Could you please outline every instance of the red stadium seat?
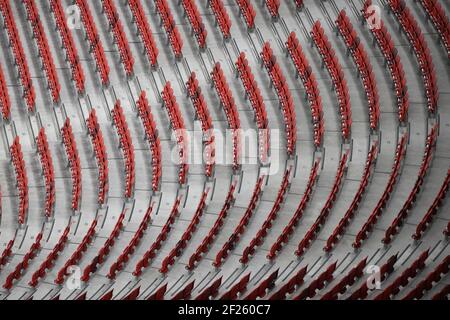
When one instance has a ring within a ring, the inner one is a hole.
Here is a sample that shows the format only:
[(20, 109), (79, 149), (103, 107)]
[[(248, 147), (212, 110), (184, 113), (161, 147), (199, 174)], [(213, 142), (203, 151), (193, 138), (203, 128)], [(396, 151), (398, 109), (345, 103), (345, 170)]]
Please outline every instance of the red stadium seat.
[(98, 168), (98, 204), (101, 205), (105, 204), (107, 196), (109, 189), (109, 174), (108, 157), (104, 140), (102, 132), (97, 118), (95, 109), (92, 110), (86, 122), (88, 131), (90, 136)]
[(194, 0), (180, 0), (181, 3), (185, 11), (187, 17), (189, 21), (193, 32), (197, 40), (199, 47), (203, 49), (206, 45), (207, 31), (198, 8)]
[(11, 118), (11, 103), (5, 78), (4, 79), (4, 75), (1, 65), (0, 68), (0, 110), (2, 117), (3, 121), (9, 122)]
[(109, 254), (114, 245), (122, 230), (125, 217), (125, 211), (123, 211), (120, 216), (119, 216), (115, 225), (109, 236), (97, 254), (91, 261), (84, 269), (82, 273), (81, 281), (85, 282), (89, 281), (91, 275), (97, 271), (99, 266), (102, 265)]
[(235, 102), (234, 98), (225, 76), (220, 64), (221, 63), (216, 63), (213, 70), (211, 74), (214, 87), (219, 98), (221, 104), (224, 110), (228, 123), (228, 124), (232, 131), (233, 147), (233, 169), (237, 171), (240, 167), (241, 161), (241, 126), (240, 119)]
[(15, 281), (21, 279), (23, 272), (27, 270), (30, 263), (36, 256), (41, 248), (41, 241), (44, 234), (40, 233), (36, 237), (34, 242), (28, 251), (24, 256), (21, 262), (17, 264), (13, 271), (7, 276), (3, 286), (4, 289), (9, 290), (13, 287)]
[(144, 45), (145, 52), (151, 66), (156, 66), (159, 52), (154, 39), (152, 31), (146, 17), (142, 4), (140, 0), (130, 0), (127, 1), (131, 11), (140, 37)]
[(29, 284), (32, 287), (36, 287), (40, 279), (45, 277), (48, 270), (51, 270), (54, 266), (55, 261), (58, 259), (59, 254), (63, 251), (66, 244), (68, 240), (68, 235), (70, 231), (70, 226), (68, 226), (63, 232), (60, 238), (54, 248), (46, 258), (41, 264), (37, 271), (34, 272), (30, 281)]
[(180, 240), (176, 244), (175, 246), (170, 252), (164, 259), (162, 263), (160, 270), (159, 268), (160, 273), (166, 274), (169, 270), (169, 266), (174, 265), (176, 257), (180, 257), (187, 246), (192, 237), (196, 230), (201, 218), (204, 213), (206, 207), (206, 203), (209, 192), (209, 190), (203, 192), (195, 213), (190, 223), (187, 228), (182, 235)]
[(203, 255), (207, 253), (216, 236), (218, 235), (226, 217), (234, 201), (234, 196), (236, 189), (236, 183), (231, 184), (231, 185), (224, 204), (213, 226), (208, 233), (196, 250), (194, 254), (190, 257), (186, 269), (190, 270), (194, 269), (196, 263), (200, 261)]
[(398, 233), (399, 229), (403, 223), (407, 216), (409, 211), (413, 205), (417, 196), (421, 189), (425, 177), (431, 164), (437, 137), (437, 128), (438, 127), (434, 126), (429, 134), (427, 138), (424, 154), (420, 168), (419, 173), (413, 188), (404, 204), (391, 224), (386, 231), (384, 237), (382, 241), (386, 244), (389, 244), (392, 240), (394, 236)]
[(187, 93), (193, 105), (198, 119), (200, 120), (205, 143), (206, 145), (204, 155), (206, 156), (205, 173), (206, 176), (211, 177), (213, 173), (215, 166), (215, 138), (213, 130), (212, 118), (211, 117), (197, 78), (195, 72), (192, 72), (186, 84), (187, 89)]
[(160, 141), (157, 128), (151, 110), (145, 91), (142, 91), (138, 100), (136, 103), (141, 121), (144, 128), (146, 138), (150, 146), (152, 154), (152, 190), (155, 192), (160, 189), (162, 172), (162, 163), (161, 148)]
[(269, 42), (266, 42), (263, 47), (262, 51), (260, 54), (265, 68), (269, 75), (273, 85), (277, 93), (282, 110), (285, 124), (287, 144), (287, 151), (288, 155), (293, 156), (295, 152), (297, 140), (297, 124), (295, 108), (290, 90), (288, 89), (286, 80), (271, 48)]
[(207, 288), (202, 291), (195, 299), (195, 300), (200, 301), (206, 300), (210, 300), (210, 298), (213, 298), (217, 296), (218, 292), (219, 289), (222, 283), (222, 277), (221, 277), (215, 281)]
[(34, 38), (38, 48), (39, 55), (41, 59), (44, 71), (46, 75), (49, 88), (52, 99), (55, 104), (60, 101), (60, 94), (61, 88), (56, 70), (51, 53), (47, 38), (45, 34), (44, 30), (37, 8), (36, 4), (34, 0), (24, 0), (22, 1), (26, 8), (28, 21), (29, 21), (33, 31)]
[(38, 152), (44, 178), (46, 194), (45, 205), (45, 215), (49, 218), (53, 216), (56, 199), (55, 180), (55, 176), (52, 157), (50, 151), (48, 143), (46, 134), (44, 128), (41, 128), (39, 132), (38, 136), (36, 140)]
[(12, 11), (9, 0), (0, 0), (0, 10), (3, 16), (5, 27), (7, 31), (10, 45), (15, 61), (15, 65), (17, 66), (19, 78), (23, 89), (23, 93), (27, 107), (29, 112), (34, 113), (36, 105), (36, 98), (34, 86), (31, 77), (29, 68), (20, 37)]
[(291, 32), (286, 43), (286, 47), (293, 62), (298, 75), (301, 79), (307, 93), (308, 100), (310, 105), (314, 130), (314, 142), (317, 147), (321, 147), (325, 130), (324, 126), (323, 111), (322, 101), (316, 78), (311, 71), (311, 67), (305, 55), (295, 32)]
[(95, 60), (98, 72), (100, 77), (101, 83), (105, 86), (109, 85), (109, 77), (110, 69), (106, 57), (103, 46), (100, 39), (91, 11), (88, 4), (85, 0), (75, 0), (75, 4), (80, 8), (81, 19), (85, 29), (86, 37), (89, 42), (90, 46), (90, 50)]
[(88, 247), (92, 242), (95, 235), (96, 234), (97, 220), (94, 220), (91, 224), (86, 234), (83, 238), (81, 242), (73, 253), (70, 257), (65, 263), (63, 267), (58, 271), (56, 279), (54, 280), (55, 284), (62, 285), (64, 282), (66, 276), (68, 276), (68, 272), (70, 267), (78, 264), (88, 249)]
[(445, 201), (446, 193), (448, 192), (450, 185), (450, 169), (449, 169), (446, 177), (438, 193), (429, 209), (427, 211), (425, 215), (417, 226), (415, 232), (412, 237), (416, 240), (420, 239), (427, 228), (429, 224), (431, 224), (433, 217), (437, 212), (443, 201)]
[(170, 8), (166, 0), (154, 0), (155, 5), (158, 13), (162, 22), (162, 24), (166, 32), (168, 40), (171, 46), (173, 52), (176, 58), (180, 58), (182, 55), (183, 42), (178, 29), (175, 22)]
[(338, 103), (341, 116), (341, 130), (343, 139), (346, 140), (350, 138), (352, 121), (351, 107), (347, 83), (344, 77), (343, 69), (336, 56), (335, 52), (330, 43), (319, 21), (314, 24), (311, 34), (313, 41), (319, 52), (329, 73), (333, 83), (334, 89), (336, 92), (338, 99)]
[(29, 201), (28, 180), (26, 168), (19, 137), (16, 137), (13, 143), (10, 148), (11, 159), (14, 169), (16, 177), (17, 184), (17, 188), (19, 193), (19, 204), (18, 221), (20, 225), (24, 225), (26, 223), (29, 206)]
[(109, 270), (108, 277), (110, 279), (115, 279), (118, 272), (121, 271), (134, 253), (137, 247), (141, 241), (143, 237), (146, 230), (147, 230), (151, 220), (151, 215), (153, 211), (153, 205), (148, 208), (148, 209), (141, 222), (138, 228), (130, 242), (117, 259), (112, 265)]
[(81, 205), (82, 187), (82, 176), (81, 171), (80, 158), (75, 140), (69, 118), (67, 118), (62, 129), (61, 128), (62, 139), (68, 162), (69, 167), (71, 172), (72, 184), (72, 211), (79, 211)]
[(209, 0), (209, 4), (214, 15), (216, 19), (216, 21), (221, 31), (224, 38), (227, 39), (231, 37), (231, 21), (229, 16), (225, 8), (222, 0)]
[(304, 300), (310, 298), (310, 299), (316, 296), (317, 292), (321, 290), (325, 287), (327, 283), (331, 282), (334, 278), (333, 274), (335, 271), (337, 266), (337, 262), (336, 262), (331, 265), (315, 279), (310, 283), (311, 284), (292, 299), (295, 300)]
[(188, 137), (186, 134), (186, 129), (183, 117), (178, 104), (172, 88), (170, 82), (167, 82), (162, 93), (163, 103), (164, 101), (164, 106), (167, 110), (174, 134), (176, 137), (179, 153), (179, 182), (181, 186), (187, 183), (187, 181), (189, 170), (188, 158), (189, 150), (189, 144)]
[(122, 64), (124, 68), (125, 72), (128, 77), (132, 76), (134, 73), (134, 59), (130, 48), (128, 42), (128, 40), (123, 29), (123, 26), (119, 17), (116, 6), (112, 0), (102, 0), (102, 4), (103, 10), (106, 15), (108, 19), (110, 28), (113, 33), (114, 41), (118, 48), (120, 55)]
[(302, 256), (312, 243), (322, 227), (325, 223), (327, 218), (331, 211), (336, 200), (336, 197), (341, 188), (343, 179), (345, 172), (346, 166), (348, 159), (350, 153), (346, 152), (342, 156), (337, 172), (332, 189), (323, 208), (314, 223), (300, 242), (295, 253), (298, 256)]
[(124, 196), (128, 199), (132, 198), (134, 194), (135, 182), (135, 159), (134, 148), (127, 122), (125, 118), (124, 113), (119, 100), (117, 100), (112, 113), (113, 122), (119, 139), (120, 144), (125, 160), (125, 172), (126, 178)]
[(363, 241), (366, 240), (380, 216), (382, 215), (383, 211), (387, 204), (390, 198), (394, 188), (397, 183), (399, 178), (402, 161), (404, 160), (406, 153), (406, 149), (407, 137), (403, 136), (400, 140), (397, 146), (396, 151), (394, 162), (389, 178), (388, 183), (382, 195), (373, 211), (356, 236), (352, 246), (355, 248), (361, 247)]
[[(394, 270), (394, 266), (398, 259), (398, 254), (396, 254), (389, 258), (386, 263), (381, 266), (380, 271), (380, 279), (379, 279), (381, 282), (385, 280), (387, 276), (391, 274)], [(365, 282), (355, 291), (346, 299), (349, 300), (361, 300), (367, 298), (367, 297), (369, 293), (369, 289), (367, 281), (363, 281)]]
[(249, 29), (253, 29), (255, 26), (255, 22), (256, 12), (250, 0), (236, 0), (236, 2), (239, 7), (240, 12), (244, 18), (245, 21)]
[(58, 31), (64, 48), (66, 52), (66, 59), (68, 62), (71, 69), (73, 81), (75, 81), (75, 85), (78, 93), (84, 93), (85, 89), (85, 78), (84, 73), (78, 54), (74, 41), (72, 34), (67, 24), (67, 20), (60, 0), (49, 0), (51, 10), (53, 14), (55, 20), (56, 28)]
[(438, 91), (436, 73), (432, 59), (432, 58), (422, 32), (416, 20), (403, 0), (389, 0), (388, 2), (391, 9), (400, 24), (410, 43), (418, 60), (424, 83), (425, 91), (425, 95), (427, 99), (427, 105), (429, 113), (434, 114), (437, 112), (438, 104)]
[(175, 201), (174, 205), (166, 222), (156, 239), (150, 247), (145, 253), (143, 257), (136, 265), (134, 270), (133, 275), (138, 276), (142, 274), (143, 269), (147, 268), (151, 260), (153, 260), (156, 255), (156, 252), (161, 249), (162, 244), (167, 238), (171, 230), (172, 226), (177, 218), (179, 214), (179, 208), (181, 201), (180, 197)]

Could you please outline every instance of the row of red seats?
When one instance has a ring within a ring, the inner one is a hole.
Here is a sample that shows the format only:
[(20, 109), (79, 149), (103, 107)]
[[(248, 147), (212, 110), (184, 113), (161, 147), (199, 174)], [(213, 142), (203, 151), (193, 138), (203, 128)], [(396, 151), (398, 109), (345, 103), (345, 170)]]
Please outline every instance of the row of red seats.
[(439, 208), (445, 200), (446, 194), (450, 187), (450, 169), (449, 169), (446, 177), (439, 191), (432, 204), (420, 222), (417, 226), (416, 230), (412, 237), (416, 240), (420, 239), (432, 220), (434, 215), (436, 215)]
[(335, 181), (331, 190), (329, 194), (326, 202), (319, 215), (299, 244), (295, 253), (298, 257), (299, 256), (303, 255), (310, 245), (314, 240), (317, 234), (325, 223), (327, 218), (331, 211), (340, 191), (342, 182), (344, 175), (349, 154), (347, 151), (342, 157), (336, 174)]
[(163, 260), (162, 264), (160, 270), (159, 268), (160, 273), (165, 274), (169, 271), (169, 267), (175, 263), (175, 258), (181, 256), (184, 250), (187, 246), (192, 237), (196, 230), (202, 216), (206, 208), (206, 203), (209, 192), (209, 190), (206, 190), (201, 197), (195, 213), (190, 223), (185, 231), (181, 236), (181, 240), (177, 242), (175, 246)]
[(339, 108), (341, 116), (341, 126), (342, 136), (344, 140), (349, 140), (351, 132), (352, 120), (350, 97), (347, 84), (342, 67), (330, 42), (325, 34), (323, 27), (321, 25), (320, 21), (316, 21), (311, 32), (312, 38), (326, 66), (332, 80), (334, 88), (337, 94)]
[(324, 123), (322, 101), (316, 78), (312, 71), (312, 69), (308, 60), (297, 37), (295, 32), (291, 32), (286, 43), (286, 47), (293, 62), (297, 72), (305, 88), (310, 106), (314, 131), (314, 142), (317, 148), (322, 145), (325, 128)]
[(54, 266), (55, 262), (59, 256), (59, 254), (63, 251), (65, 246), (68, 241), (68, 235), (70, 231), (70, 225), (64, 231), (57, 243), (53, 249), (43, 262), (42, 262), (37, 271), (34, 272), (30, 281), (29, 284), (32, 287), (36, 287), (38, 284), (40, 278), (44, 278), (46, 276), (47, 270), (51, 270)]
[(71, 172), (72, 186), (72, 199), (71, 204), (72, 210), (77, 211), (79, 210), (81, 205), (82, 187), (82, 175), (81, 170), (80, 159), (76, 143), (69, 117), (67, 118), (62, 129), (61, 128), (62, 139), (68, 162), (69, 167)]
[(133, 237), (127, 246), (120, 255), (117, 259), (111, 266), (107, 277), (113, 281), (116, 277), (118, 272), (122, 271), (124, 267), (134, 253), (137, 247), (141, 241), (151, 221), (151, 215), (153, 211), (153, 203), (148, 209), (141, 222), (139, 226), (137, 231), (134, 233)]
[(413, 188), (403, 206), (391, 224), (386, 231), (383, 239), (383, 243), (388, 244), (392, 241), (393, 237), (398, 233), (399, 229), (407, 217), (409, 212), (416, 200), (416, 198), (419, 193), (424, 181), (425, 176), (431, 164), (433, 153), (437, 138), (438, 130), (437, 126), (432, 128), (430, 133), (427, 138), (424, 155), (422, 161), (420, 168), (419, 173)]
[(194, 0), (181, 0), (181, 4), (182, 4), (193, 31), (197, 40), (199, 47), (203, 49), (206, 46), (207, 30), (203, 22), (198, 8)]
[(19, 192), (19, 203), (18, 222), (22, 225), (26, 223), (29, 205), (28, 184), (28, 180), (25, 163), (19, 137), (16, 137), (13, 143), (10, 148), (11, 160), (14, 167), (16, 178), (17, 184), (17, 188)]
[(223, 36), (225, 39), (229, 39), (231, 36), (231, 29), (232, 23), (228, 13), (225, 8), (222, 0), (209, 0), (209, 4), (214, 15), (216, 19), (216, 21), (221, 31)]
[(63, 47), (66, 51), (66, 59), (68, 60), (71, 70), (72, 74), (72, 78), (75, 82), (78, 93), (84, 93), (85, 89), (85, 78), (84, 73), (78, 54), (74, 41), (72, 34), (68, 26), (63, 7), (62, 8), (61, 0), (49, 0), (51, 10), (54, 16), (56, 24), (56, 28), (60, 35)]
[(142, 259), (138, 261), (135, 267), (133, 274), (135, 276), (140, 276), (145, 268), (147, 268), (152, 260), (155, 258), (157, 252), (161, 247), (163, 243), (167, 238), (171, 230), (172, 226), (177, 218), (179, 214), (179, 209), (181, 202), (181, 198), (177, 198), (172, 208), (169, 216), (167, 220), (162, 229), (158, 235), (156, 239), (150, 247), (145, 253)]
[(127, 122), (125, 118), (124, 112), (119, 100), (117, 100), (113, 110), (112, 111), (112, 119), (118, 135), (120, 143), (120, 147), (123, 153), (125, 160), (125, 167), (126, 179), (124, 196), (128, 199), (132, 198), (133, 196), (135, 184), (135, 157), (134, 148), (131, 137)]
[(95, 109), (92, 109), (88, 118), (86, 122), (87, 127), (91, 140), (98, 168), (98, 195), (97, 200), (99, 205), (105, 204), (109, 188), (109, 174), (108, 157), (104, 140), (100, 125), (99, 126), (98, 120)]
[(361, 77), (368, 102), (369, 110), (370, 126), (372, 130), (377, 130), (379, 125), (380, 112), (379, 95), (376, 80), (370, 60), (366, 51), (345, 11), (346, 10), (341, 10), (336, 21), (336, 25), (338, 30), (342, 36), (347, 47), (352, 56)]
[(165, 30), (170, 44), (173, 52), (176, 58), (178, 58), (182, 56), (183, 41), (180, 34), (175, 22), (170, 8), (166, 0), (154, 0), (155, 5), (161, 19), (163, 26)]
[(268, 232), (272, 226), (274, 221), (275, 221), (285, 199), (290, 187), (290, 177), (292, 168), (289, 168), (285, 173), (283, 178), (276, 198), (273, 206), (271, 210), (260, 228), (248, 246), (244, 250), (240, 259), (240, 263), (247, 264), (249, 261), (249, 257), (255, 253), (256, 248), (261, 246)]
[(136, 104), (138, 109), (139, 116), (145, 131), (145, 135), (147, 140), (150, 145), (152, 156), (152, 190), (155, 192), (160, 189), (162, 173), (162, 160), (160, 139), (158, 133), (156, 126), (147, 97), (145, 91), (142, 91)]
[(253, 289), (250, 293), (243, 298), (243, 300), (253, 301), (258, 299), (259, 298), (263, 298), (266, 296), (267, 292), (271, 290), (274, 286), (279, 274), (279, 269), (277, 269), (277, 270), (270, 274), (265, 280), (259, 281), (257, 287)]
[(8, 33), (9, 41), (15, 61), (14, 61), (18, 68), (18, 73), (23, 89), (26, 104), (29, 112), (34, 113), (35, 111), (36, 97), (34, 88), (30, 73), (29, 67), (22, 44), (10, 4), (10, 0), (0, 0), (0, 10), (3, 16), (5, 27)]
[(134, 59), (124, 31), (123, 26), (120, 20), (117, 10), (116, 6), (112, 0), (102, 0), (102, 5), (104, 12), (105, 12), (109, 22), (109, 26), (112, 31), (115, 42), (118, 48), (123, 66), (125, 70), (127, 76), (132, 76), (134, 72)]
[(262, 196), (262, 189), (265, 178), (263, 175), (258, 180), (256, 184), (249, 204), (245, 212), (238, 225), (234, 230), (232, 234), (224, 244), (221, 249), (216, 255), (213, 266), (219, 268), (228, 256), (231, 250), (233, 250), (239, 241), (241, 236), (244, 232), (249, 223), (251, 218), (256, 211), (259, 201)]
[(82, 274), (81, 281), (88, 282), (92, 274), (98, 270), (98, 266), (104, 263), (112, 248), (116, 242), (123, 228), (126, 211), (125, 209), (119, 216), (115, 225), (112, 231), (102, 247), (97, 254), (85, 268)]
[[(391, 36), (382, 19), (380, 21), (379, 27), (375, 28), (369, 28), (385, 59), (390, 72), (390, 74), (394, 84), (399, 120), (402, 123), (406, 122), (408, 116), (409, 102), (409, 96), (406, 78), (402, 62)], [(372, 0), (366, 0), (361, 11), (363, 16), (366, 20), (371, 18), (369, 7), (372, 5)]]
[(449, 284), (445, 286), (439, 292), (435, 294), (434, 294), (431, 300), (436, 301), (441, 301), (448, 300), (448, 296), (450, 295), (450, 284)]
[(181, 290), (174, 295), (171, 299), (172, 300), (190, 300), (192, 292), (195, 286), (195, 280), (194, 280), (187, 285)]
[(105, 54), (104, 49), (102, 44), (90, 9), (88, 5), (86, 0), (75, 0), (76, 5), (80, 8), (81, 19), (84, 26), (87, 39), (90, 44), (90, 51), (93, 55), (96, 62), (98, 72), (100, 76), (101, 82), (105, 86), (109, 84), (109, 74), (110, 70), (108, 62)]
[(164, 105), (167, 110), (171, 124), (175, 134), (179, 151), (179, 163), (180, 167), (179, 172), (179, 182), (182, 186), (187, 182), (187, 178), (189, 169), (188, 159), (189, 155), (189, 144), (188, 137), (186, 134), (186, 129), (183, 117), (178, 104), (172, 87), (170, 82), (167, 82), (162, 93), (162, 97), (164, 102)]
[(41, 128), (37, 137), (36, 142), (41, 165), (45, 183), (46, 194), (45, 205), (45, 215), (50, 218), (53, 214), (56, 200), (55, 179), (55, 175), (54, 171), (53, 162), (47, 138), (44, 128)]
[(148, 301), (160, 300), (164, 300), (164, 297), (167, 291), (168, 286), (167, 282), (166, 284), (162, 286), (153, 293), (148, 297), (147, 298)]
[(338, 300), (339, 296), (346, 292), (348, 287), (350, 287), (359, 279), (364, 276), (364, 270), (367, 264), (367, 257), (347, 273), (333, 288), (322, 296), (321, 300)]
[(298, 207), (297, 208), (292, 218), (291, 218), (286, 226), (282, 231), (275, 242), (273, 243), (267, 256), (268, 259), (273, 261), (278, 253), (282, 250), (283, 246), (289, 242), (289, 238), (294, 232), (297, 225), (299, 221), (302, 217), (305, 210), (312, 196), (317, 179), (318, 175), (318, 171), (320, 167), (320, 162), (316, 161), (311, 169), (311, 170), (306, 189)]
[(38, 50), (47, 79), (48, 84), (52, 98), (54, 103), (58, 103), (60, 99), (60, 94), (61, 88), (53, 59), (45, 32), (34, 0), (22, 0), (26, 8), (28, 21), (29, 21), (33, 30), (34, 38), (37, 44)]
[(280, 67), (272, 50), (269, 42), (266, 42), (263, 47), (262, 52), (260, 53), (264, 66), (270, 77), (273, 85), (277, 93), (283, 113), (284, 121), (286, 130), (287, 148), (287, 153), (290, 155), (294, 155), (296, 147), (297, 137), (297, 131), (296, 114), (292, 96), (285, 77), (282, 72)]
[(61, 285), (64, 283), (65, 277), (69, 275), (69, 268), (72, 266), (78, 265), (84, 254), (87, 250), (89, 245), (91, 244), (96, 233), (97, 220), (94, 220), (91, 224), (88, 230), (82, 240), (68, 260), (66, 261), (64, 265), (58, 272), (55, 281), (54, 279), (55, 284)]
[(272, 18), (277, 18), (279, 15), (280, 0), (264, 0), (267, 8)]
[(43, 236), (42, 232), (36, 236), (34, 243), (31, 246), (27, 253), (23, 257), (21, 262), (17, 264), (13, 271), (8, 275), (3, 285), (3, 289), (10, 290), (13, 285), (15, 280), (19, 280), (22, 276), (23, 272), (28, 268), (30, 261), (34, 259), (41, 248), (41, 241)]
[(432, 22), (435, 28), (438, 32), (441, 40), (447, 52), (448, 57), (450, 58), (450, 26), (449, 19), (446, 14), (444, 9), (440, 3), (436, 0), (420, 0), (419, 2), (423, 6)]
[(323, 289), (326, 285), (326, 284), (331, 282), (334, 278), (333, 274), (336, 270), (337, 266), (337, 262), (332, 264), (323, 272), (315, 279), (310, 283), (311, 284), (292, 299), (295, 300), (301, 300), (310, 299), (316, 296), (317, 292)]
[[(396, 263), (398, 259), (398, 253), (389, 258), (386, 263), (381, 266), (379, 274), (379, 279), (375, 279), (378, 281), (383, 282), (387, 277), (389, 275), (394, 271), (394, 266)], [(347, 299), (348, 300), (362, 300), (366, 299), (369, 293), (368, 281), (364, 281), (361, 286), (350, 295)]]
[(420, 299), (424, 296), (427, 291), (431, 290), (435, 283), (437, 283), (449, 272), (450, 264), (450, 255), (447, 255), (441, 263), (431, 272), (427, 275), (425, 279), (418, 283), (414, 289), (413, 289), (406, 295), (401, 299), (406, 300)]
[(376, 206), (367, 220), (358, 232), (352, 245), (355, 248), (360, 248), (364, 240), (366, 240), (380, 216), (382, 215), (384, 209), (385, 209), (393, 191), (397, 183), (400, 172), (402, 162), (405, 157), (406, 153), (406, 148), (407, 138), (404, 134), (397, 146), (396, 151), (394, 162), (389, 178), (388, 183), (383, 193)]
[(8, 91), (6, 82), (3, 71), (1, 65), (0, 66), (0, 110), (2, 117), (3, 120), (8, 122), (11, 118), (11, 103)]
[(215, 166), (215, 136), (213, 130), (212, 118), (211, 118), (208, 107), (206, 103), (198, 81), (195, 72), (192, 72), (186, 84), (187, 93), (194, 107), (197, 116), (201, 123), (203, 135), (205, 140), (205, 146), (204, 155), (206, 158), (205, 170), (205, 174), (207, 177), (211, 177)]
[(256, 12), (250, 0), (236, 0), (236, 2), (239, 7), (240, 12), (243, 16), (248, 28), (252, 30), (255, 26), (255, 22)]
[(187, 270), (193, 270), (196, 264), (201, 260), (202, 256), (208, 252), (211, 245), (215, 238), (219, 233), (222, 227), (230, 209), (232, 206), (235, 199), (234, 195), (237, 186), (236, 183), (231, 184), (231, 185), (224, 204), (213, 226), (210, 230), (207, 235), (199, 246), (189, 259), (189, 261), (186, 267)]
[(373, 300), (390, 300), (391, 298), (399, 293), (402, 287), (406, 287), (410, 280), (414, 279), (421, 270), (425, 268), (425, 262), (429, 255), (429, 250), (424, 252), (406, 269), (388, 286), (380, 293)]
[(1, 271), (1, 267), (7, 264), (8, 263), (8, 259), (11, 257), (12, 253), (12, 249), (15, 242), (14, 238), (13, 240), (9, 241), (5, 248), (0, 256), (0, 269)]
[(360, 183), (357, 191), (354, 197), (350, 206), (347, 210), (343, 218), (341, 219), (329, 238), (328, 238), (325, 246), (323, 251), (330, 252), (345, 232), (346, 229), (355, 215), (357, 211), (363, 196), (365, 193), (370, 181), (376, 162), (378, 151), (379, 153), (378, 142), (372, 145), (367, 157), (366, 163)]
[(296, 273), (283, 285), (273, 294), (269, 297), (269, 300), (285, 300), (287, 295), (291, 294), (295, 291), (302, 285), (303, 285), (305, 277), (307, 273), (307, 270), (308, 266), (305, 267), (301, 269)]
[(244, 52), (241, 52), (235, 64), (244, 87), (245, 91), (254, 110), (257, 122), (258, 129), (268, 129), (268, 120), (266, 108), (262, 95), (248, 61)]
[(236, 171), (240, 167), (241, 157), (241, 135), (240, 131), (241, 127), (240, 119), (235, 102), (233, 95), (230, 88), (220, 64), (221, 63), (216, 63), (211, 74), (214, 87), (218, 96), (225, 113), (229, 127), (232, 129), (233, 143), (233, 167)]
[(218, 293), (220, 287), (222, 283), (222, 278), (224, 277), (221, 277), (215, 281), (207, 288), (202, 291), (194, 300), (199, 301), (206, 301), (216, 297)]
[(428, 111), (433, 114), (437, 113), (438, 94), (439, 96), (438, 90), (436, 72), (429, 49), (422, 32), (417, 22), (412, 13), (411, 13), (404, 0), (389, 0), (389, 4), (391, 9), (398, 20), (403, 30), (407, 36), (412, 47), (417, 57), (422, 74), (425, 88), (425, 93), (427, 100)]
[(140, 0), (130, 0), (127, 1), (131, 11), (139, 33), (145, 49), (145, 52), (150, 63), (153, 67), (157, 65), (157, 60), (159, 52), (154, 39), (152, 31), (146, 17), (142, 4)]
[(247, 275), (242, 278), (241, 279), (241, 280), (231, 287), (220, 299), (221, 300), (234, 300), (241, 294), (247, 290), (247, 286), (250, 280), (250, 278), (251, 274), (249, 272)]
[(246, 94), (250, 102), (255, 113), (255, 116), (258, 129), (259, 141), (259, 152), (260, 158), (263, 163), (267, 162), (270, 145), (270, 134), (268, 134), (269, 127), (268, 126), (268, 121), (266, 107), (262, 95), (244, 52), (241, 52), (235, 64), (240, 78), (245, 90)]

